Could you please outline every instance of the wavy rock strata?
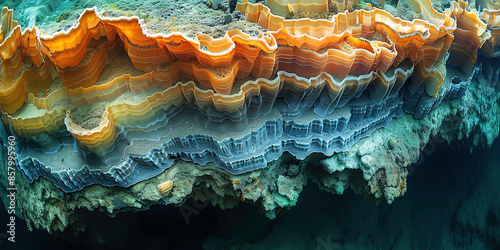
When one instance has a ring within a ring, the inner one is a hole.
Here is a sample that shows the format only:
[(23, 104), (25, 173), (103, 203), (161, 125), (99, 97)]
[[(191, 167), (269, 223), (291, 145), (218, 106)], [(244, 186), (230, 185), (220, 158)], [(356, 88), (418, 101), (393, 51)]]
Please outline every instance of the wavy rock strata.
[[(348, 151), (356, 141), (387, 125), (392, 118), (401, 116), (402, 109), (421, 119), (443, 101), (463, 95), (468, 84), (452, 79), (446, 68), (447, 53), (455, 60), (465, 60), (469, 63), (461, 69), (467, 72), (477, 59), (476, 52), (490, 37), (485, 24), (462, 2), (446, 13), (438, 13), (428, 0), (410, 1), (414, 9), (426, 19), (402, 20), (381, 9), (357, 10), (336, 14), (331, 20), (285, 19), (269, 8), (261, 4), (239, 3), (237, 9), (244, 13), (247, 21), (257, 23), (268, 31), (255, 35), (250, 35), (238, 30), (230, 30), (220, 39), (201, 34), (192, 39), (179, 32), (151, 34), (137, 17), (110, 18), (99, 15), (96, 8), (85, 10), (75, 26), (47, 37), (35, 28), (23, 30), (12, 18), (12, 12), (5, 8), (2, 13), (2, 68), (0, 98), (2, 118), (7, 127), (2, 136), (13, 134), (19, 138), (19, 167), (28, 181), (33, 182), (41, 176), (49, 179), (65, 192), (74, 192), (93, 184), (127, 187), (160, 174), (178, 159), (204, 165), (213, 162), (218, 167), (232, 174), (241, 174), (263, 168), (286, 152), (301, 160), (316, 152), (329, 156), (339, 152)], [(286, 2), (287, 8), (309, 8), (299, 1), (295, 3)], [(342, 4), (349, 9), (350, 0)], [(469, 79), (474, 79), (478, 73), (472, 73)]]

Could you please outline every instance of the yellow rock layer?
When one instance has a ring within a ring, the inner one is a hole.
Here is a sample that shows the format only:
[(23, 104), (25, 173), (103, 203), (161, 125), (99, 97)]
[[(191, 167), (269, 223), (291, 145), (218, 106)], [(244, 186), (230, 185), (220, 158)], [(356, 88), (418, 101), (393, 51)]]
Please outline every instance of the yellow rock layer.
[[(65, 114), (64, 122), (68, 131), (80, 141), (85, 148), (100, 155), (104, 155), (111, 150), (117, 131), (117, 126), (122, 127), (137, 125), (137, 121), (147, 122), (153, 119), (155, 113), (161, 110), (167, 110), (174, 106), (190, 103), (204, 110), (213, 105), (218, 111), (235, 112), (243, 108), (245, 101), (262, 94), (276, 97), (279, 91), (283, 89), (293, 90), (295, 92), (304, 92), (311, 88), (326, 88), (327, 92), (333, 100), (340, 98), (350, 98), (356, 94), (359, 89), (365, 89), (369, 83), (376, 79), (377, 97), (382, 97), (389, 93), (395, 85), (401, 85), (412, 72), (408, 71), (396, 70), (394, 77), (385, 76), (381, 71), (359, 78), (352, 77), (339, 83), (329, 74), (323, 73), (316, 77), (310, 79), (298, 78), (295, 74), (282, 72), (278, 73), (278, 77), (273, 80), (260, 78), (253, 81), (248, 81), (243, 84), (240, 91), (232, 95), (224, 95), (215, 93), (211, 90), (203, 90), (199, 88), (191, 81), (184, 83), (179, 82), (163, 91), (149, 96), (143, 101), (137, 104), (123, 103), (108, 106), (101, 121), (97, 127), (87, 130), (74, 123), (70, 117), (72, 110), (67, 110), (67, 113), (55, 110), (45, 112), (43, 116), (26, 119), (16, 119), (3, 111), (2, 118), (22, 136), (30, 137), (42, 133), (49, 134), (60, 129), (63, 117)], [(116, 99), (120, 95), (128, 91), (137, 92), (142, 92), (157, 86), (157, 81), (152, 79), (152, 73), (148, 73), (142, 76), (134, 77), (126, 75), (119, 77), (106, 84), (66, 91), (65, 87), (53, 92), (45, 98), (30, 98), (28, 103), (34, 103), (39, 109), (48, 109), (55, 100), (69, 95), (74, 103), (78, 106)], [(52, 127), (46, 125), (53, 121)]]
[[(458, 3), (453, 1), (454, 8), (450, 15), (457, 19), (457, 28), (454, 34), (455, 38), (452, 46), (450, 49), (450, 61), (451, 65), (461, 68), (464, 72), (468, 72), (476, 62), (478, 49), (482, 47), (485, 42), (489, 40), (491, 36), (489, 31), (487, 31), (487, 26), (474, 11), (474, 7), (461, 0)], [(470, 7), (472, 10), (468, 12), (467, 7)]]
[(321, 13), (328, 12), (328, 0), (266, 0), (266, 5), (272, 10), (274, 14), (279, 15), (285, 17), (292, 11), (296, 13), (300, 11), (304, 13), (312, 12)]

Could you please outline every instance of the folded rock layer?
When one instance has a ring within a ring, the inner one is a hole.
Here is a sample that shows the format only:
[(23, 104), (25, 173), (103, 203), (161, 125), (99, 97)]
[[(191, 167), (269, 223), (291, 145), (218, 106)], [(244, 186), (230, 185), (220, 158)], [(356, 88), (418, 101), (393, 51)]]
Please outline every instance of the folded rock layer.
[[(42, 176), (49, 179), (66, 192), (76, 191), (93, 184), (128, 186), (161, 173), (176, 160), (192, 161), (203, 165), (212, 162), (229, 173), (239, 174), (266, 167), (269, 162), (277, 159), (286, 151), (300, 160), (317, 151), (326, 155), (348, 150), (356, 141), (382, 127), (404, 110), (422, 118), (443, 100), (461, 96), (471, 80), (453, 81), (446, 73), (446, 54), (462, 63), (463, 71), (469, 71), (477, 60), (476, 53), (490, 38), (493, 31), (463, 2), (454, 5), (454, 9), (443, 13), (436, 12), (428, 0), (409, 2), (426, 20), (403, 21), (380, 9), (344, 11), (327, 20), (286, 19), (278, 15), (288, 15), (290, 11), (326, 12), (333, 2), (339, 10), (350, 9), (357, 1), (275, 1), (268, 6), (244, 2), (237, 5), (247, 21), (257, 23), (268, 31), (250, 35), (238, 30), (229, 30), (221, 39), (202, 34), (192, 38), (178, 32), (150, 34), (138, 17), (107, 18), (99, 15), (96, 8), (86, 9), (73, 28), (48, 36), (41, 35), (36, 27), (23, 30), (12, 18), (12, 11), (4, 7), (1, 17), (0, 39), (1, 43), (0, 101), (1, 115), (8, 132), (19, 137), (19, 167), (30, 182)], [(62, 165), (56, 155), (64, 155), (67, 164)]]

